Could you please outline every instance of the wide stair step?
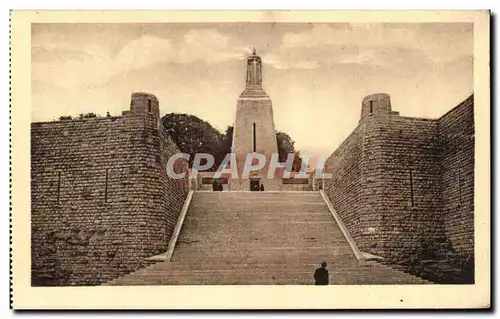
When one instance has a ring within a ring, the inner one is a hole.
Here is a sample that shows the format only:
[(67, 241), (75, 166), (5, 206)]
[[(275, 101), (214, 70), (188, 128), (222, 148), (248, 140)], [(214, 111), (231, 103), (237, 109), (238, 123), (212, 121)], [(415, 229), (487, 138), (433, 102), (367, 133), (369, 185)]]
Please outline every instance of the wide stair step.
[(322, 261), (327, 261), (331, 285), (386, 284), (424, 284), (429, 282), (375, 262), (358, 261), (319, 193), (315, 192), (195, 192), (189, 208), (171, 260), (170, 262), (159, 262), (108, 282), (107, 285), (313, 285), (313, 273)]

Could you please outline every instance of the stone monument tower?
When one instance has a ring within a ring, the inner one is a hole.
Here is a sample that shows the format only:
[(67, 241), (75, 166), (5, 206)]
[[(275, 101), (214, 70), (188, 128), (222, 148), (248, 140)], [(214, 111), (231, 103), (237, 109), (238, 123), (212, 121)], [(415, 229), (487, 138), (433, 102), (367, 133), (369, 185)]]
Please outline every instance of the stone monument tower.
[[(254, 48), (252, 55), (248, 56), (246, 60), (246, 85), (237, 102), (236, 117), (234, 126), (232, 146), (232, 152), (235, 154), (238, 167), (239, 179), (233, 179), (230, 183), (230, 188), (237, 190), (249, 190), (251, 186), (264, 185), (264, 190), (270, 190), (275, 189), (279, 183), (275, 180), (266, 178), (271, 157), (273, 153), (278, 154), (277, 141), (273, 117), (272, 103), (270, 98), (262, 88), (262, 62), (261, 57), (256, 54), (256, 50)], [(266, 159), (266, 165), (258, 171), (251, 172), (249, 178), (241, 178), (241, 174), (247, 155), (254, 152), (264, 155)]]

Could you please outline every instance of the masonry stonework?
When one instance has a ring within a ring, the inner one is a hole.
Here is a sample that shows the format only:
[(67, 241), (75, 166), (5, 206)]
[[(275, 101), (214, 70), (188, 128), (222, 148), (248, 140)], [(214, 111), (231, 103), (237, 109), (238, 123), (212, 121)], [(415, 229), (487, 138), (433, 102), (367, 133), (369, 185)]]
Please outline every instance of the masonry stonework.
[[(145, 258), (165, 251), (188, 190), (188, 178), (177, 180), (169, 178), (166, 173), (166, 163), (168, 158), (179, 151), (160, 123), (158, 100), (152, 95), (144, 93), (133, 93), (130, 110), (123, 112), (123, 116), (31, 123), (31, 201), (32, 237), (31, 242), (32, 264), (32, 285), (92, 285), (99, 284), (145, 265)], [(180, 172), (187, 171), (187, 161), (178, 160), (176, 169)]]
[[(277, 154), (278, 150), (272, 103), (271, 99), (264, 90), (262, 86), (262, 62), (260, 56), (256, 55), (255, 49), (252, 55), (248, 56), (246, 60), (247, 67), (246, 84), (245, 88), (238, 99), (237, 104), (236, 115), (233, 134), (232, 151), (235, 155), (236, 162), (239, 176), (243, 173), (243, 169), (248, 155), (254, 153), (262, 154), (266, 160), (264, 167), (257, 171), (253, 171), (251, 177), (259, 180), (259, 183), (264, 185), (266, 190), (278, 190), (282, 188), (281, 177), (278, 173), (274, 174), (279, 178), (271, 179), (266, 179), (273, 154)], [(241, 177), (230, 179), (229, 185), (231, 190), (244, 190), (249, 189), (249, 178)]]
[(405, 262), (424, 240), (443, 244), (449, 239), (454, 250), (473, 258), (474, 214), (474, 125), (472, 96), (441, 118), (436, 120), (404, 117), (392, 111), (388, 94), (374, 94), (363, 99), (360, 124), (327, 161), (327, 171), (333, 174), (333, 179), (325, 181), (325, 191), (362, 251), (379, 255), (395, 262)]
[(439, 119), (438, 123), (440, 133), (439, 137), (442, 150), (442, 192), (444, 227), (455, 249), (466, 255), (474, 256), (474, 155), (475, 139), (473, 98), (469, 98)]
[[(239, 171), (242, 172), (248, 154), (256, 153), (264, 155), (266, 159), (266, 165), (261, 169), (257, 173), (266, 189), (271, 189), (271, 183), (266, 179), (272, 154), (278, 153), (276, 134), (273, 119), (272, 101), (268, 98), (253, 99), (251, 98), (239, 98), (237, 106), (235, 126), (233, 136), (233, 150), (235, 154)], [(231, 182), (232, 189), (248, 189), (248, 180), (240, 179), (236, 181)]]
[(351, 134), (331, 156), (327, 161), (327, 171), (332, 173), (332, 179), (325, 179), (325, 190), (337, 212), (350, 231), (353, 238), (359, 239), (361, 234), (361, 229), (356, 226), (361, 224), (360, 220), (364, 217), (360, 212), (361, 207), (360, 198), (361, 200), (362, 175), (362, 162), (361, 158), (362, 154), (362, 138), (364, 130), (364, 126), (358, 126)]

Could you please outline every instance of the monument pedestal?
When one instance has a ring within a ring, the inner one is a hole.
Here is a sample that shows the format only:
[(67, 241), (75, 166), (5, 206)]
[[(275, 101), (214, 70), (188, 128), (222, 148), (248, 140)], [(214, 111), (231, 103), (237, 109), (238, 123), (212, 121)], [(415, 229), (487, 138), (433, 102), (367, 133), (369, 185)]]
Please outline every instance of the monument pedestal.
[[(265, 190), (276, 190), (277, 184), (267, 179), (267, 174), (272, 155), (278, 152), (276, 133), (273, 116), (272, 104), (271, 100), (262, 87), (262, 64), (261, 59), (254, 50), (253, 54), (247, 58), (247, 74), (245, 90), (241, 94), (238, 100), (233, 134), (232, 151), (236, 157), (239, 172), (241, 173), (248, 154), (257, 153), (265, 156), (266, 162), (265, 166), (258, 172), (259, 184), (263, 184)], [(239, 190), (250, 190), (250, 178), (244, 179), (232, 180), (230, 189)]]

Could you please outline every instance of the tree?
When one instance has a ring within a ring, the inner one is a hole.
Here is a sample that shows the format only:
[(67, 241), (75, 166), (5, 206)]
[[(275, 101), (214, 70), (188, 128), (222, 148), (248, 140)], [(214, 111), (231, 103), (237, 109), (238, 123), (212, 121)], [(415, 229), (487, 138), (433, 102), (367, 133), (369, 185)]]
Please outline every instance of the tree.
[[(169, 113), (162, 118), (162, 122), (165, 128), (179, 148), (181, 152), (190, 154), (189, 165), (191, 168), (195, 153), (208, 153), (214, 156), (214, 164), (212, 171), (217, 169), (227, 154), (231, 152), (234, 126), (227, 126), (225, 133), (221, 133), (207, 122), (193, 115), (176, 113)], [(276, 136), (280, 161), (285, 162), (289, 153), (295, 153), (293, 168), (294, 172), (300, 170), (301, 161), (299, 151), (295, 149), (293, 139), (287, 134), (283, 132), (277, 132)]]
[(287, 157), (289, 153), (295, 153), (294, 141), (293, 141), (289, 135), (283, 132), (278, 131), (276, 134), (277, 140), (278, 150), (280, 161), (283, 162), (287, 160)]
[(174, 113), (168, 113), (162, 119), (163, 125), (173, 140), (179, 148), (181, 152), (190, 154), (189, 165), (191, 168), (195, 153), (207, 153), (214, 156), (216, 166), (218, 166), (222, 160), (221, 156), (224, 143), (224, 135), (222, 134), (208, 123), (195, 116), (186, 114)]
[(295, 149), (294, 142), (292, 138), (287, 134), (283, 132), (278, 131), (276, 134), (278, 147), (279, 158), (281, 162), (286, 162), (289, 153), (293, 153), (295, 154), (292, 166), (292, 171), (299, 171), (301, 167), (302, 162), (299, 151)]
[(224, 144), (222, 152), (225, 154), (229, 153), (231, 152), (233, 135), (234, 127), (232, 126), (228, 126), (225, 133), (224, 138), (223, 137)]

